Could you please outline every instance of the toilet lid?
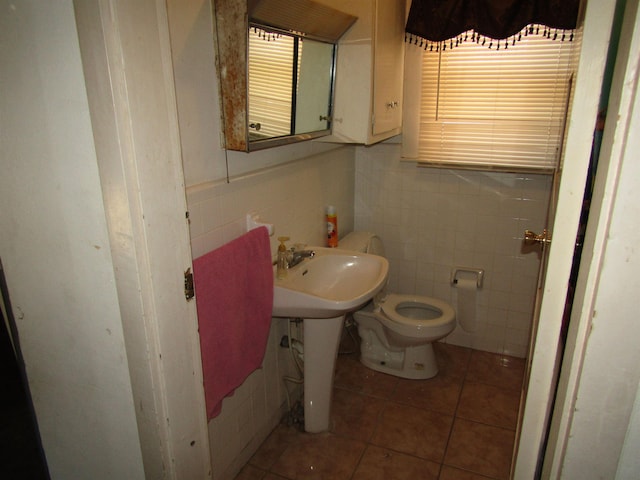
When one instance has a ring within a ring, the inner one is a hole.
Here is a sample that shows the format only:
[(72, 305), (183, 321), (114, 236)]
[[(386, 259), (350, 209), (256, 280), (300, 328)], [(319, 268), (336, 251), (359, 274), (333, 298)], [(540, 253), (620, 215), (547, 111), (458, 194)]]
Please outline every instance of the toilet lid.
[(390, 294), (381, 305), (382, 310), (388, 319), (399, 324), (418, 328), (426, 326), (433, 327), (445, 325), (455, 321), (455, 312), (452, 306), (441, 300), (425, 296)]

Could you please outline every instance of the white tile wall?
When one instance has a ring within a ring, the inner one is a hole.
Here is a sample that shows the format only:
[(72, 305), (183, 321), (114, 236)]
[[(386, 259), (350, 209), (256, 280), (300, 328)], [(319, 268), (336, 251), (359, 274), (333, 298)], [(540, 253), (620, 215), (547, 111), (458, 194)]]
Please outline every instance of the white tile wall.
[[(275, 256), (278, 236), (290, 236), (292, 243), (306, 243), (312, 245), (324, 245), (326, 234), (324, 214), (326, 205), (331, 204), (337, 207), (339, 235), (352, 231), (354, 214), (355, 154), (353, 147), (339, 147), (333, 150), (233, 179), (230, 183), (215, 182), (189, 187), (187, 191), (193, 258), (198, 257), (245, 233), (246, 212), (256, 211), (262, 220), (274, 224), (275, 233), (271, 239), (272, 252)], [(286, 394), (282, 376), (296, 373), (288, 351), (279, 347), (280, 338), (287, 333), (288, 322), (283, 319), (273, 319), (266, 353), (262, 368), (254, 372), (234, 394), (224, 400), (221, 414), (208, 424), (214, 477), (218, 480), (232, 479), (279, 421), (286, 408)]]
[(536, 251), (526, 253), (521, 249), (524, 229), (539, 231), (545, 227), (551, 177), (546, 175), (518, 174), (416, 167), (413, 163), (400, 162), (400, 146), (392, 144), (381, 144), (373, 147), (358, 147), (356, 154), (355, 230), (375, 231), (383, 240), (390, 263), (390, 290), (401, 293), (426, 295), (443, 299), (457, 306), (457, 290), (450, 284), (451, 270), (456, 266), (482, 268), (485, 272), (484, 287), (477, 291), (476, 332), (469, 335), (459, 327), (444, 341), (478, 349), (522, 357), (526, 355), (540, 258)]

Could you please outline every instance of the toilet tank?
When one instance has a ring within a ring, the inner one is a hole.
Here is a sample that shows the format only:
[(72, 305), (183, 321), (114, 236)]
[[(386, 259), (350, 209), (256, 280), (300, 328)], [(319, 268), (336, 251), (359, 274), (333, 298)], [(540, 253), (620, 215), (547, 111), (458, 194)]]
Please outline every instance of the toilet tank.
[(339, 248), (377, 255), (384, 257), (385, 255), (384, 246), (380, 238), (375, 233), (360, 231), (356, 231), (348, 234), (339, 241)]

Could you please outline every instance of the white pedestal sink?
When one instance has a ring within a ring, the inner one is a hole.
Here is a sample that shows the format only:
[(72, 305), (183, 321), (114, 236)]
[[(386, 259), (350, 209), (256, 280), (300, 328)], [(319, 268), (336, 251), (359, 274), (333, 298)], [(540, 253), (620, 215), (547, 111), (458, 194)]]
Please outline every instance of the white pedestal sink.
[(315, 247), (315, 256), (304, 260), (289, 270), (286, 278), (274, 280), (274, 296), (273, 317), (302, 318), (304, 327), (304, 399), (305, 431), (314, 433), (328, 430), (335, 364), (345, 314), (362, 306), (385, 286), (388, 275), (388, 261), (383, 257), (345, 250)]

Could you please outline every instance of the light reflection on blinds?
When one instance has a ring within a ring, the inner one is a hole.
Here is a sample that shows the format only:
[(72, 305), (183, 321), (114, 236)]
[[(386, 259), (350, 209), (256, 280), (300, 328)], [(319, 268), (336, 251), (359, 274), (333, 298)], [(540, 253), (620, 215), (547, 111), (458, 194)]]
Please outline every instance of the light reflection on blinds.
[(276, 37), (271, 35), (269, 42), (253, 30), (249, 30), (249, 112), (248, 116), (250, 124), (260, 124), (260, 130), (251, 129), (252, 135), (256, 133), (269, 137), (290, 135), (292, 106), (291, 102), (293, 83), (292, 74), (294, 43), (294, 38), (286, 35)]
[(418, 149), (418, 162), (456, 164), (470, 166), (515, 169), (551, 170), (557, 164), (562, 137), (571, 72), (572, 47), (575, 42), (555, 41), (539, 36), (532, 35), (498, 52), (480, 44), (465, 42), (457, 47), (440, 52), (427, 51), (423, 53), (421, 86), (420, 123)]

